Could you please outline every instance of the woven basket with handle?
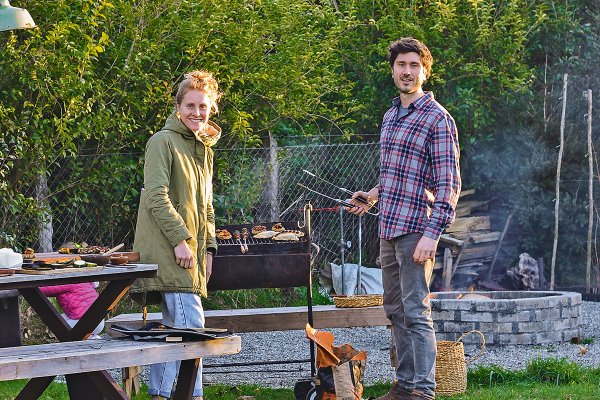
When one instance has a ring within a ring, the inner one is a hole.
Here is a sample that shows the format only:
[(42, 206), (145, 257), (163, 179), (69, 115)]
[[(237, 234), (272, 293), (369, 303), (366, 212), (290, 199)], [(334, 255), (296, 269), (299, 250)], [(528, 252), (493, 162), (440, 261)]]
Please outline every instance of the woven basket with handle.
[[(463, 334), (457, 341), (437, 341), (436, 372), (436, 394), (445, 395), (447, 396), (466, 392), (467, 384), (467, 364), (481, 357), (485, 349), (485, 336), (479, 331), (473, 330)], [(466, 336), (475, 333), (480, 334), (482, 341), (480, 353), (468, 360), (465, 359), (464, 348), (462, 341)]]
[(338, 296), (334, 296), (333, 299), (335, 306), (339, 308), (357, 308), (364, 307), (379, 306), (383, 304), (383, 295), (379, 294), (371, 294), (369, 295), (360, 295)]

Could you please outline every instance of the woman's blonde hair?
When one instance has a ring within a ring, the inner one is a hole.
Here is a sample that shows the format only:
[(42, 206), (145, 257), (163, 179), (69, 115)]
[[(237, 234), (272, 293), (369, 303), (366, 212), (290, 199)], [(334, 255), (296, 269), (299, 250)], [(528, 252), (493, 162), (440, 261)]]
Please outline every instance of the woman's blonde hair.
[(222, 94), (218, 91), (218, 84), (212, 73), (202, 70), (196, 70), (184, 75), (184, 79), (180, 82), (175, 98), (176, 105), (180, 105), (186, 93), (191, 90), (197, 90), (205, 92), (211, 100), (212, 106), (211, 112), (215, 113), (218, 112), (218, 102)]

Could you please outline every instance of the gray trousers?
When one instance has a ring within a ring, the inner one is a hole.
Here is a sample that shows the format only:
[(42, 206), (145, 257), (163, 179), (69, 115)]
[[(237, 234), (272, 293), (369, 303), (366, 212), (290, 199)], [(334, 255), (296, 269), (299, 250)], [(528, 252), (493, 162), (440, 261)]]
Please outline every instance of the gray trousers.
[(394, 341), (398, 363), (396, 370), (396, 378), (400, 387), (408, 391), (415, 389), (419, 390), (431, 397), (435, 397), (435, 376), (436, 342), (431, 313), (429, 294), (429, 285), (431, 281), (433, 269), (433, 261), (429, 260), (424, 265), (413, 262), (412, 257), (416, 246), (422, 235), (418, 233), (410, 233), (391, 240), (380, 240), (380, 252), (384, 293), (384, 308), (386, 315), (391, 322)]

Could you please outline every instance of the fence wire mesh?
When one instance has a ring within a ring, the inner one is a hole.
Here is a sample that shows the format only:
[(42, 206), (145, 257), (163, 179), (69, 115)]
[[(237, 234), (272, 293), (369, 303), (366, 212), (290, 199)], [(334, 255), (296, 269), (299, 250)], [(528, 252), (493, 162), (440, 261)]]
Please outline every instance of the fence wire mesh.
[[(304, 205), (311, 203), (312, 239), (320, 250), (314, 259), (314, 267), (318, 269), (331, 262), (359, 263), (359, 257), (362, 265), (373, 266), (378, 253), (377, 218), (369, 215), (359, 218), (342, 210), (336, 202), (301, 188), (298, 183), (335, 199), (345, 199), (351, 197), (335, 186), (351, 190), (368, 190), (376, 184), (379, 158), (379, 143), (298, 146), (251, 149), (215, 149), (214, 201), (217, 225), (240, 223), (262, 223), (282, 221), (294, 221), (305, 224)], [(33, 247), (38, 251), (52, 251), (69, 241), (94, 245), (112, 246), (123, 242), (131, 249), (133, 242), (139, 195), (143, 180), (143, 153), (84, 155), (54, 162), (46, 175), (31, 180), (29, 186), (21, 190), (24, 195), (33, 197), (46, 211), (44, 220), (20, 225), (22, 232), (13, 232), (17, 238), (15, 245), (20, 248)], [(362, 231), (359, 238), (359, 223)]]

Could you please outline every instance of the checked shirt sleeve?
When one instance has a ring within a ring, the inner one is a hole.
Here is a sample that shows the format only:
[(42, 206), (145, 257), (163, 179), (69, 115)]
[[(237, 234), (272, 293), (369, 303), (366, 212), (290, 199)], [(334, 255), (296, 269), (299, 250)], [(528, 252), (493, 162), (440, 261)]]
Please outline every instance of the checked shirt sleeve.
[(445, 228), (451, 225), (454, 220), (456, 207), (461, 188), (461, 182), (459, 162), (460, 152), (457, 129), (454, 121), (450, 115), (444, 114), (436, 126), (432, 136), (431, 151), (432, 172), (431, 177), (431, 189), (435, 197), (429, 221), (424, 231), (424, 236), (437, 240)]

